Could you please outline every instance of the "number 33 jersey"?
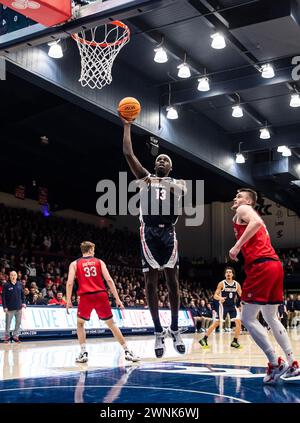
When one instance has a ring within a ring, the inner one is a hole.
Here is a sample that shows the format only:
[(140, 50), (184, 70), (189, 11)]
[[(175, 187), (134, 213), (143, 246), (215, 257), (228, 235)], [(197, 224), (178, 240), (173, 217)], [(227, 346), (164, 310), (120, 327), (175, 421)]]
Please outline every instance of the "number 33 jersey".
[(76, 276), (78, 283), (78, 296), (85, 294), (90, 293), (102, 292), (100, 291), (106, 291), (104, 279), (102, 275), (101, 262), (98, 258), (94, 257), (82, 257), (77, 260), (77, 265)]

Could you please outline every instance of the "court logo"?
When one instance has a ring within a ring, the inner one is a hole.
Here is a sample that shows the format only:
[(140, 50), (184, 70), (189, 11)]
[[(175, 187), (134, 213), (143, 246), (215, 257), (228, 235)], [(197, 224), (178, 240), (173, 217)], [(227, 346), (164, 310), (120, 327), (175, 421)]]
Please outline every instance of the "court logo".
[[(167, 221), (175, 222), (178, 216), (185, 215), (185, 226), (202, 226), (204, 219), (204, 180), (189, 181), (175, 180), (171, 178), (159, 178), (155, 176), (136, 181), (131, 181), (128, 185), (127, 172), (120, 172), (118, 186), (114, 181), (108, 180), (103, 180), (99, 181), (96, 188), (96, 192), (101, 194), (96, 203), (96, 211), (101, 216), (113, 215), (126, 216), (124, 215), (139, 216), (141, 213), (143, 217), (150, 216), (150, 220), (153, 216), (170, 217)], [(166, 218), (161, 220), (166, 223)], [(152, 219), (157, 222), (158, 219)]]
[(33, 9), (35, 10), (40, 8), (40, 3), (37, 2), (32, 0), (14, 0), (16, 1), (12, 1), (11, 5), (16, 9), (23, 10), (29, 9)]

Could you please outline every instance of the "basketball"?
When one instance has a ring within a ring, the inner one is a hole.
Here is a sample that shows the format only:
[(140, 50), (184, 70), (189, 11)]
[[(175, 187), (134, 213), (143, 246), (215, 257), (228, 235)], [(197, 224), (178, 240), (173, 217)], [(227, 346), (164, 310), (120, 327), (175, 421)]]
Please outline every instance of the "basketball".
[(126, 97), (121, 100), (119, 104), (118, 109), (119, 112), (123, 118), (129, 121), (133, 120), (139, 115), (141, 110), (141, 106), (138, 100), (132, 97)]

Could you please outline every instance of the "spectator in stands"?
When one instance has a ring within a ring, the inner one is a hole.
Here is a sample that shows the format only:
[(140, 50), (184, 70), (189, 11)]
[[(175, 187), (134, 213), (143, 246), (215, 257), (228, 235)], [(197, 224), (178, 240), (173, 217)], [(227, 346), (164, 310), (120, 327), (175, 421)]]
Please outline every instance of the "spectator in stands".
[(17, 274), (15, 271), (11, 271), (9, 276), (10, 280), (4, 284), (2, 294), (2, 298), (3, 310), (5, 314), (5, 335), (4, 342), (7, 343), (10, 341), (10, 328), (13, 317), (15, 317), (15, 327), (13, 331), (12, 336), (13, 341), (19, 343), (19, 334), (21, 322), (22, 314), (22, 308), (26, 307), (23, 289), (21, 284), (17, 279)]
[(125, 308), (130, 307), (131, 307), (131, 300), (130, 296), (126, 295), (124, 299), (124, 306)]
[(51, 239), (50, 235), (48, 238), (48, 236), (44, 236), (44, 239), (43, 244), (45, 248), (46, 251), (49, 251), (51, 247), (52, 243), (51, 244)]
[(200, 318), (198, 307), (197, 308), (194, 300), (191, 300), (189, 305), (188, 309), (190, 312), (193, 318), (195, 326), (195, 330), (196, 332), (200, 332), (201, 324), (201, 316)]
[(29, 297), (30, 292), (28, 287), (24, 287), (26, 288), (23, 288), (24, 296), (25, 300), (25, 304), (29, 304), (30, 300), (30, 295)]
[(294, 302), (295, 318), (295, 324), (297, 327), (300, 323), (300, 293), (299, 295), (298, 293), (297, 298)]
[(55, 305), (66, 306), (66, 302), (63, 298), (63, 293), (61, 292), (57, 292), (56, 297), (52, 298), (48, 303), (48, 305)]
[(290, 294), (286, 302), (287, 316), (287, 321), (288, 319), (287, 326), (290, 328), (295, 327), (295, 313), (294, 302), (294, 298), (293, 294)]
[(77, 301), (76, 295), (72, 295), (71, 300), (73, 307), (77, 307), (78, 305), (78, 299)]
[(211, 308), (208, 308), (207, 305), (206, 301), (204, 299), (200, 299), (200, 304), (198, 308), (201, 324), (201, 332), (205, 332), (208, 328), (212, 320), (212, 313)]
[(280, 304), (278, 307), (278, 318), (281, 322), (283, 326), (287, 329), (287, 325), (288, 319), (287, 310), (285, 304)]

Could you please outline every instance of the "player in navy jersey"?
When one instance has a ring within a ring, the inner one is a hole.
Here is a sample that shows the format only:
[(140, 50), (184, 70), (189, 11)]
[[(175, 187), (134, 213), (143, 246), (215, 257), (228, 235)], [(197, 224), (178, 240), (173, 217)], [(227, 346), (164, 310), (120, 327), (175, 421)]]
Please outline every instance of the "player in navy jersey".
[(206, 334), (199, 342), (204, 348), (208, 345), (207, 340), (210, 334), (218, 327), (220, 323), (220, 319), (225, 319), (228, 313), (231, 320), (235, 322), (235, 331), (234, 338), (231, 344), (231, 347), (237, 348), (241, 347), (238, 341), (241, 329), (241, 321), (236, 306), (237, 296), (241, 297), (242, 292), (241, 287), (239, 283), (233, 279), (235, 275), (234, 269), (230, 267), (225, 267), (225, 279), (218, 283), (218, 285), (214, 295), (216, 306), (216, 313), (217, 311), (216, 321), (211, 325)]
[[(185, 181), (172, 179), (169, 174), (172, 169), (172, 161), (170, 157), (164, 154), (159, 155), (155, 160), (154, 175), (143, 167), (133, 152), (131, 138), (131, 123), (120, 116), (124, 126), (123, 147), (123, 152), (131, 170), (140, 183), (140, 228), (142, 263), (145, 280), (146, 294), (148, 303), (155, 329), (155, 351), (156, 357), (163, 357), (165, 350), (165, 338), (168, 334), (172, 339), (175, 350), (181, 354), (185, 354), (185, 347), (178, 326), (179, 295), (178, 266), (178, 255), (176, 234), (174, 226), (178, 217), (178, 204), (182, 195), (186, 194), (186, 186)], [(163, 329), (159, 318), (157, 285), (160, 271), (164, 271), (168, 287), (171, 316), (171, 326), (167, 329)]]
[(68, 314), (72, 304), (71, 299), (75, 276), (77, 278), (78, 286), (78, 293), (79, 301), (77, 315), (77, 333), (81, 351), (75, 362), (83, 363), (88, 361), (88, 354), (86, 350), (86, 336), (84, 327), (85, 321), (89, 321), (91, 312), (94, 308), (100, 320), (104, 320), (107, 325), (116, 339), (124, 349), (126, 360), (135, 362), (140, 360), (128, 347), (124, 338), (119, 328), (115, 325), (104, 280), (106, 281), (115, 299), (117, 307), (124, 308), (124, 307), (119, 297), (113, 280), (110, 275), (104, 262), (94, 256), (95, 252), (95, 244), (88, 241), (81, 242), (82, 257), (70, 264), (68, 278), (66, 288), (67, 302), (66, 309)]

